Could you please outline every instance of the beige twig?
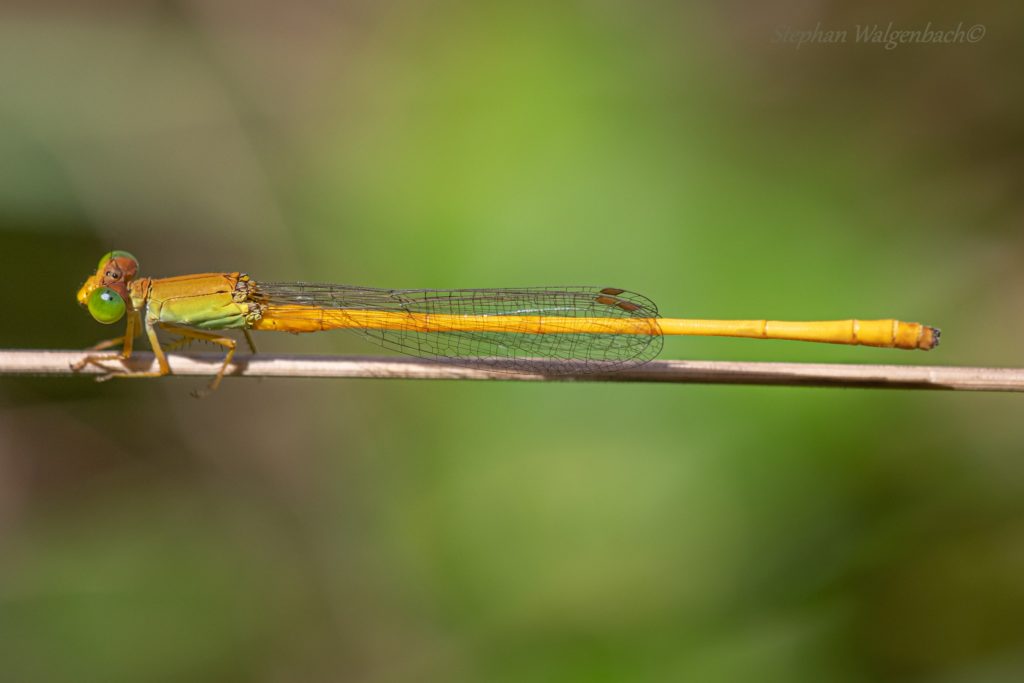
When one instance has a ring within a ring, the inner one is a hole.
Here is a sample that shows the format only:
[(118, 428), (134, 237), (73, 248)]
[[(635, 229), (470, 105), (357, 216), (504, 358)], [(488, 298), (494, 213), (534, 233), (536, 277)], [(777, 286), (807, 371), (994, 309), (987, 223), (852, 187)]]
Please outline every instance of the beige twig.
[[(464, 380), (588, 381), (848, 387), (1024, 392), (1024, 368), (1002, 368), (925, 366), (655, 360), (634, 369), (599, 375), (555, 376), (543, 374), (547, 363), (541, 359), (530, 363), (535, 374), (516, 374), (447, 363), (399, 357), (343, 357), (258, 354), (254, 356), (237, 357), (228, 369), (228, 376), (258, 377), (437, 379)], [(102, 374), (102, 369), (90, 365), (76, 373), (70, 366), (87, 355), (80, 351), (0, 350), (0, 376), (69, 376)], [(173, 374), (187, 376), (211, 376), (217, 372), (221, 357), (217, 354), (168, 354)], [(156, 370), (155, 358), (151, 353), (140, 352), (124, 363), (114, 361), (106, 364), (112, 369)]]

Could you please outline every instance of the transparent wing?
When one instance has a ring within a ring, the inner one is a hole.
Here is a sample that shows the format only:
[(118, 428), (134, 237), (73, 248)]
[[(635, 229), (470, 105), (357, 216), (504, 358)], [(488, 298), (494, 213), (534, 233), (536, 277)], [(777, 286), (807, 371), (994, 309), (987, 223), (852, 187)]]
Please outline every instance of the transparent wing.
[(536, 316), (550, 318), (634, 319), (649, 322), (648, 334), (625, 334), (613, 332), (614, 327), (609, 323), (609, 333), (582, 333), (568, 330), (564, 333), (532, 334), (523, 331), (522, 324), (511, 321), (505, 330), (498, 321), (497, 331), (479, 332), (460, 331), (426, 332), (409, 329), (354, 329), (350, 330), (383, 347), (422, 358), (443, 359), (470, 365), (512, 371), (536, 371), (536, 365), (528, 362), (539, 358), (549, 360), (542, 366), (545, 372), (559, 374), (607, 372), (644, 363), (658, 355), (662, 345), (656, 305), (644, 296), (617, 288), (585, 287), (547, 287), (512, 289), (393, 290), (315, 283), (269, 283), (259, 282), (250, 296), (263, 306), (299, 306), (337, 311), (354, 310), (387, 311), (400, 314), (430, 314), (485, 316), (500, 321), (502, 317)]

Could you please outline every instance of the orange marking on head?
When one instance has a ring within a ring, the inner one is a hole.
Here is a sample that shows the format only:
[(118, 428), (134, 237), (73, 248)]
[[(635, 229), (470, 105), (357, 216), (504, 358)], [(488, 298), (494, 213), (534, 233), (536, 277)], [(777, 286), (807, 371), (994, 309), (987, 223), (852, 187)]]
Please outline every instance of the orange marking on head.
[(123, 256), (118, 256), (110, 259), (99, 268), (97, 275), (90, 278), (94, 283), (94, 287), (106, 287), (115, 291), (131, 307), (131, 298), (129, 292), (129, 286), (137, 273), (138, 264), (134, 259)]

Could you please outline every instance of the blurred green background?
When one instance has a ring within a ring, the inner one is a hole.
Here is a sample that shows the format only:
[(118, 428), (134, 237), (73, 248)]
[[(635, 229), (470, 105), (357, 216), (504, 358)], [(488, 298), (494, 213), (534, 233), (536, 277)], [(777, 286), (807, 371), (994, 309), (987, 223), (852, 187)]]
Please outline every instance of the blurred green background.
[[(130, 249), (150, 276), (243, 269), (258, 279), (309, 279), (388, 287), (470, 287), (589, 283), (627, 287), (651, 295), (667, 316), (780, 318), (898, 317), (942, 326), (944, 344), (931, 354), (744, 340), (670, 339), (663, 358), (1024, 366), (1024, 187), (1023, 16), (1017, 4), (725, 3), (703, 7), (591, 0), (571, 3), (354, 3), (194, 2), (6, 3), (0, 13), (0, 245), (4, 309), (0, 348), (82, 348), (110, 334), (77, 306), (72, 295), (105, 250)], [(1011, 395), (770, 388), (390, 381), (230, 380), (209, 400), (192, 400), (195, 377), (98, 385), (86, 379), (2, 380), (0, 398), (0, 679), (15, 681), (1016, 681), (1024, 679), (1024, 428), (1020, 399)], [(985, 26), (983, 41), (948, 45), (788, 44), (774, 41), (778, 31), (892, 23), (898, 28)], [(256, 338), (262, 350), (301, 353), (377, 352), (342, 334)]]

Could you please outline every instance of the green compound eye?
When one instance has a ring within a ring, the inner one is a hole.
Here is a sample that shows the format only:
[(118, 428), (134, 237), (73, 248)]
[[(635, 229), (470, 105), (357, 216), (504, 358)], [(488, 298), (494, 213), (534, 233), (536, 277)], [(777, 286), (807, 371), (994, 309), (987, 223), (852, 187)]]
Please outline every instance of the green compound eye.
[(97, 266), (97, 270), (103, 267), (110, 259), (122, 257), (131, 259), (138, 267), (138, 261), (132, 254), (126, 251), (119, 250), (115, 250), (107, 253), (101, 258)]
[(111, 324), (116, 322), (124, 316), (126, 309), (126, 305), (120, 294), (109, 288), (101, 287), (96, 289), (90, 294), (88, 302), (88, 309), (94, 319), (103, 324)]

